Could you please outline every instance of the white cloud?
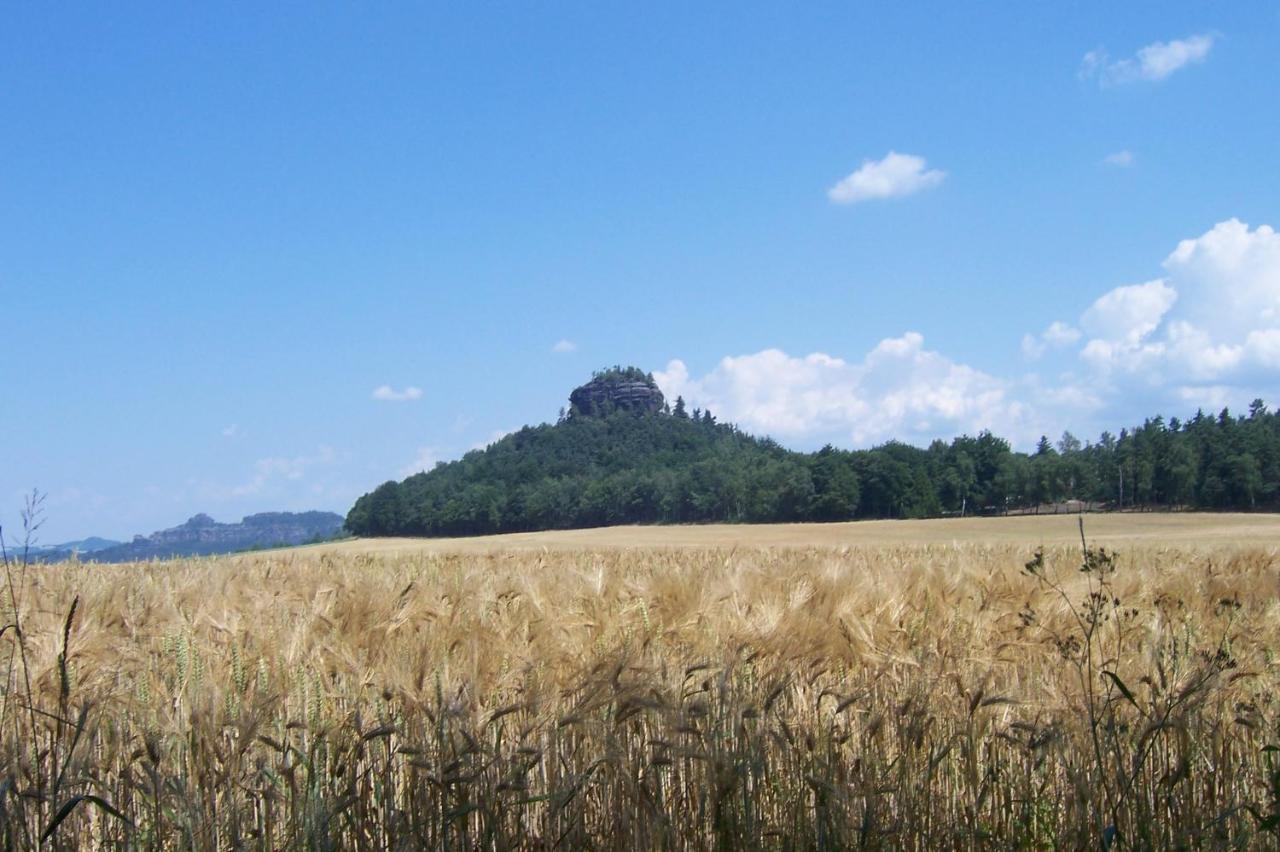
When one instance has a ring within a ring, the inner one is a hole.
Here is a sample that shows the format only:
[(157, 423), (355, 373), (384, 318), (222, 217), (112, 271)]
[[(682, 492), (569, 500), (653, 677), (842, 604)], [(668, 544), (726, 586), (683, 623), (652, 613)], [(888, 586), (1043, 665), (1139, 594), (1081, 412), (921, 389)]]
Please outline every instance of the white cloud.
[(1174, 389), (1174, 393), (1179, 402), (1188, 407), (1194, 406), (1200, 409), (1214, 411), (1230, 405), (1235, 395), (1233, 388), (1220, 385), (1209, 385), (1207, 386), (1180, 386)]
[(1189, 64), (1202, 61), (1207, 57), (1216, 39), (1212, 34), (1199, 34), (1180, 40), (1153, 43), (1140, 49), (1137, 54), (1138, 71), (1143, 79), (1155, 81), (1162, 80), (1181, 68)]
[(1134, 162), (1134, 156), (1131, 151), (1126, 149), (1108, 155), (1102, 160), (1105, 165), (1121, 168), (1129, 168)]
[(1193, 406), (1240, 408), (1256, 397), (1280, 401), (1280, 234), (1267, 225), (1253, 228), (1233, 218), (1178, 244), (1163, 262), (1163, 277), (1113, 288), (1097, 297), (1074, 323), (1058, 321), (1022, 338), (1023, 351), (1029, 358), (1042, 359), (1043, 374), (1022, 372), (993, 375), (927, 348), (921, 334), (911, 332), (882, 341), (859, 359), (849, 360), (821, 352), (798, 357), (776, 349), (724, 358), (706, 374), (694, 375), (682, 360), (673, 360), (654, 377), (670, 401), (682, 395), (688, 407), (710, 408), (721, 419), (795, 445), (815, 446), (827, 441), (843, 446), (867, 446), (896, 437), (916, 443), (988, 428), (1026, 448), (1042, 433), (1055, 434), (1065, 427), (1082, 435), (1115, 429), (1157, 412), (1180, 416)]
[(314, 454), (289, 457), (269, 457), (260, 459), (255, 463), (254, 474), (248, 481), (227, 489), (215, 489), (220, 497), (243, 497), (261, 494), (272, 485), (281, 481), (294, 482), (304, 479), (311, 468), (333, 463), (337, 457), (335, 451), (329, 446), (321, 445)]
[(231, 425), (224, 427), (221, 431), (222, 436), (228, 438), (235, 438), (241, 433), (238, 424), (231, 424)]
[(1157, 327), (1162, 317), (1169, 311), (1177, 297), (1177, 292), (1162, 280), (1154, 280), (1143, 284), (1118, 287), (1097, 299), (1081, 318), (1081, 324), (1092, 337), (1133, 347)]
[(1236, 368), (1242, 363), (1243, 346), (1230, 343), (1215, 343), (1208, 333), (1184, 320), (1177, 320), (1169, 323), (1166, 332), (1166, 343), (1160, 351), (1181, 368), (1178, 373), (1191, 380), (1205, 380), (1220, 376)]
[(1081, 79), (1087, 79), (1099, 74), (1108, 64), (1109, 56), (1104, 48), (1097, 48), (1086, 53), (1082, 58), (1078, 74)]
[(553, 353), (564, 354), (575, 352), (578, 348), (577, 344), (567, 339), (561, 339), (553, 345), (551, 350)]
[(1246, 338), (1244, 349), (1247, 356), (1261, 367), (1270, 370), (1280, 370), (1280, 329), (1271, 329), (1251, 331)]
[(421, 447), (418, 451), (413, 461), (399, 471), (399, 477), (403, 479), (418, 473), (431, 471), (440, 459), (438, 452), (434, 447)]
[(1040, 358), (1048, 350), (1066, 347), (1078, 341), (1082, 333), (1076, 328), (1060, 321), (1054, 321), (1039, 335), (1025, 334), (1022, 341), (1022, 350), (1027, 357), (1033, 360)]
[(372, 391), (371, 398), (375, 400), (397, 402), (416, 400), (422, 397), (423, 392), (419, 387), (408, 386), (399, 392), (388, 385), (381, 385)]
[(1081, 337), (1081, 331), (1063, 322), (1055, 321), (1045, 331), (1042, 336), (1045, 342), (1054, 347), (1066, 346), (1075, 342)]
[(947, 173), (935, 169), (926, 171), (926, 161), (922, 157), (891, 151), (880, 161), (865, 160), (859, 169), (839, 181), (828, 190), (828, 197), (833, 203), (850, 204), (873, 199), (883, 199), (908, 195), (939, 185), (945, 178)]
[(1139, 387), (1166, 392), (1172, 401), (1213, 401), (1277, 395), (1277, 371), (1280, 367), (1280, 235), (1267, 225), (1253, 229), (1233, 218), (1218, 224), (1199, 237), (1181, 241), (1163, 263), (1166, 277), (1143, 284), (1118, 287), (1099, 298), (1080, 320), (1089, 337), (1080, 350), (1080, 359), (1094, 371), (1094, 380), (1108, 383), (1116, 395)]
[(654, 377), (669, 399), (682, 395), (689, 407), (710, 408), (719, 418), (739, 424), (748, 431), (812, 443), (828, 440), (843, 444), (866, 445), (894, 438), (923, 441), (935, 437), (1001, 426), (1008, 434), (1010, 424), (1020, 424), (1027, 414), (1023, 405), (1011, 399), (1009, 384), (926, 348), (921, 334), (911, 332), (882, 341), (859, 362), (853, 363), (820, 352), (797, 358), (777, 349), (722, 359), (715, 369), (700, 378), (692, 378), (684, 361), (674, 360)]
[(1208, 55), (1217, 38), (1213, 33), (1204, 33), (1166, 42), (1155, 42), (1142, 48), (1132, 57), (1113, 61), (1103, 47), (1086, 53), (1082, 60), (1079, 75), (1083, 78), (1097, 78), (1101, 85), (1108, 86), (1144, 81), (1155, 82), (1163, 80), (1187, 65), (1203, 61)]
[(1219, 223), (1198, 238), (1183, 240), (1163, 263), (1170, 280), (1178, 290), (1185, 317), (1217, 336), (1239, 338), (1251, 331), (1280, 327), (1280, 234), (1266, 224), (1253, 230), (1236, 218)]

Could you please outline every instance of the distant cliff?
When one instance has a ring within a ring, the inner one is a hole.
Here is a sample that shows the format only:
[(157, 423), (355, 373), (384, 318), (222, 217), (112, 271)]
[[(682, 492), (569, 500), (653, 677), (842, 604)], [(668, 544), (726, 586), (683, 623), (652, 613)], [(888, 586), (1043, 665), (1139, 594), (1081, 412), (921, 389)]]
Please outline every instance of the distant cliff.
[(83, 560), (101, 562), (122, 562), (182, 556), (221, 554), (259, 548), (294, 545), (333, 538), (341, 534), (343, 523), (342, 516), (329, 512), (311, 511), (300, 513), (274, 512), (249, 515), (238, 523), (219, 523), (206, 514), (198, 514), (179, 526), (159, 531), (147, 536), (135, 536), (132, 542), (81, 555)]

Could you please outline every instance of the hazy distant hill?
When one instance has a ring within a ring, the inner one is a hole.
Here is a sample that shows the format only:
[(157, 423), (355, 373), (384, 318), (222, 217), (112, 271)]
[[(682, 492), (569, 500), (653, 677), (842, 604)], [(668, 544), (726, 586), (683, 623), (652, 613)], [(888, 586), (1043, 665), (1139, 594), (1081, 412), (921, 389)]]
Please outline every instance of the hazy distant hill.
[[(81, 540), (51, 545), (32, 545), (27, 555), (29, 559), (48, 562), (61, 561), (71, 558), (74, 553), (83, 557), (111, 547), (121, 546), (122, 542), (93, 536)], [(9, 542), (9, 556), (15, 558), (22, 558), (22, 550), (20, 546), (16, 548)]]
[(100, 562), (119, 562), (183, 556), (230, 553), (255, 548), (294, 545), (337, 537), (342, 531), (343, 517), (331, 512), (310, 511), (301, 513), (273, 512), (246, 516), (238, 523), (219, 523), (206, 514), (198, 514), (179, 526), (159, 531), (147, 536), (136, 536), (132, 542), (117, 545), (81, 555), (83, 559)]
[(74, 551), (81, 553), (91, 553), (120, 545), (123, 543), (118, 541), (94, 536), (91, 536), (82, 540), (64, 543), (60, 545), (56, 545), (55, 549)]
[(53, 551), (70, 552), (74, 551), (82, 554), (86, 554), (121, 545), (119, 541), (92, 536), (85, 539), (57, 544), (49, 545), (33, 545), (31, 549), (33, 553), (37, 552), (42, 553)]

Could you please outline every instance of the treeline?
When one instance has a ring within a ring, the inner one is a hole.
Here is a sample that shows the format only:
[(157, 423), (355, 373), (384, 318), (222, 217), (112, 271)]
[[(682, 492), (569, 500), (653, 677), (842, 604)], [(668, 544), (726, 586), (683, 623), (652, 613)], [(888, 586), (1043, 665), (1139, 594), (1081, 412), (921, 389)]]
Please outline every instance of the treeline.
[(894, 441), (870, 450), (846, 451), (828, 447), (814, 453), (798, 453), (716, 421), (709, 412), (687, 413), (681, 400), (669, 415), (615, 411), (599, 418), (571, 414), (556, 424), (523, 428), (488, 447), (399, 482), (388, 482), (357, 500), (346, 520), (347, 530), (358, 535), (450, 536), (622, 524), (823, 521), (1034, 511), (1076, 499), (1103, 508), (1178, 508), (1216, 510), (1256, 510), (1280, 508), (1280, 417), (1258, 400), (1244, 416), (1198, 414), (1184, 422), (1154, 417), (1139, 427), (1085, 443), (1066, 432), (1056, 444), (1043, 437), (1032, 454), (1013, 452), (1008, 442), (987, 432), (919, 448)]

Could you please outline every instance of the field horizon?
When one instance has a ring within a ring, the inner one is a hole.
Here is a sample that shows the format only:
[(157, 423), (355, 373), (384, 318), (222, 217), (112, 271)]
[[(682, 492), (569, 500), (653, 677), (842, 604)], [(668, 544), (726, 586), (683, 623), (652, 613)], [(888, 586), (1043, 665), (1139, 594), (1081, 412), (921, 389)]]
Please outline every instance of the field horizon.
[(1069, 513), (1016, 516), (776, 524), (633, 525), (450, 538), (369, 537), (291, 548), (300, 553), (369, 554), (405, 554), (415, 552), (486, 552), (529, 549), (574, 550), (579, 549), (768, 547), (772, 548), (843, 547), (879, 547), (889, 545), (989, 544), (1068, 545), (1080, 542), (1079, 522), (1082, 517), (1089, 544), (1108, 545), (1158, 542), (1183, 547), (1218, 546), (1224, 543), (1280, 548), (1280, 515), (1255, 513), (1160, 512), (1125, 512), (1121, 513)]

